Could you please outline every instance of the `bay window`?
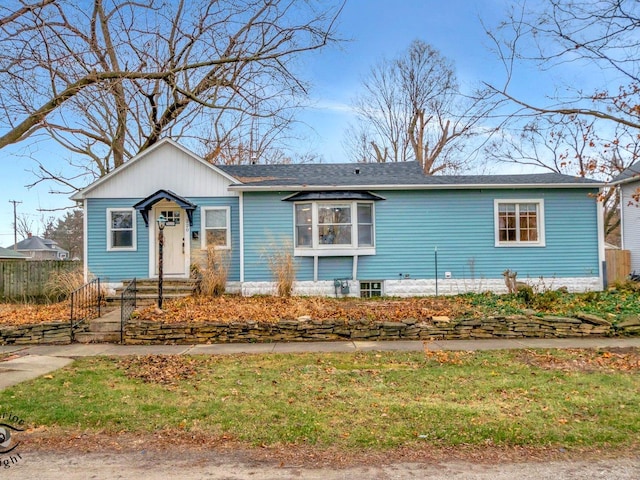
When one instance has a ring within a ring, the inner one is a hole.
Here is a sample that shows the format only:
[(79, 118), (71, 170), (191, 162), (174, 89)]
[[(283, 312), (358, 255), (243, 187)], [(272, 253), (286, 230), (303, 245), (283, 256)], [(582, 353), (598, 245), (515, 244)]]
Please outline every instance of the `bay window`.
[(360, 254), (367, 255), (374, 254), (374, 207), (372, 202), (342, 201), (312, 202), (296, 203), (294, 207), (295, 227), (295, 243), (296, 255), (343, 255)]

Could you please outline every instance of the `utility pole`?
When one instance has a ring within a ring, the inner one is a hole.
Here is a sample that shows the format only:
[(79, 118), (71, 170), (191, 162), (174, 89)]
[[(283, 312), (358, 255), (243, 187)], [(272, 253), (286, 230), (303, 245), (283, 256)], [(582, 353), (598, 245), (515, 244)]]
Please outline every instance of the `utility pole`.
[(9, 200), (9, 202), (13, 204), (14, 229), (14, 251), (17, 251), (17, 213), (16, 208), (17, 204), (21, 204), (22, 202), (23, 201)]

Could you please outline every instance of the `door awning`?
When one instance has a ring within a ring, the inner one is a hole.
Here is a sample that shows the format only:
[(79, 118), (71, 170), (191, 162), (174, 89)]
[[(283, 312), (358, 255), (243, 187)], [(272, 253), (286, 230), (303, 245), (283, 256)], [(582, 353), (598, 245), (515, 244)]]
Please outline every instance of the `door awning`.
[(188, 200), (170, 191), (161, 189), (137, 203), (132, 207), (140, 212), (144, 220), (146, 226), (148, 227), (149, 224), (148, 219), (149, 210), (157, 203), (162, 200), (167, 200), (176, 203), (180, 208), (184, 209), (187, 213), (190, 227), (193, 225), (193, 212), (197, 206)]
[(282, 199), (284, 201), (297, 201), (328, 200), (365, 200), (374, 201), (385, 200), (385, 198), (367, 191), (310, 191), (308, 192), (299, 192)]

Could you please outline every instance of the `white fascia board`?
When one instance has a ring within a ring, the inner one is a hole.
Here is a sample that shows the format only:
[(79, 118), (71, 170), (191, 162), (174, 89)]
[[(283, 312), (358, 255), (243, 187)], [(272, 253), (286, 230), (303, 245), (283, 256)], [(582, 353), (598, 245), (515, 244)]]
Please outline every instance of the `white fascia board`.
[(612, 187), (620, 185), (622, 185), (635, 182), (640, 182), (640, 175), (636, 175), (629, 177), (622, 180), (615, 181), (605, 184), (606, 187)]
[(593, 189), (605, 187), (605, 183), (574, 183), (562, 184), (554, 183), (552, 184), (440, 184), (418, 185), (413, 184), (409, 185), (342, 185), (338, 186), (334, 185), (286, 185), (264, 186), (234, 185), (229, 186), (229, 191), (258, 192), (276, 191), (335, 190), (428, 190), (467, 189), (507, 189), (550, 188), (554, 189), (565, 188)]
[(160, 148), (165, 144), (169, 144), (177, 148), (195, 160), (206, 166), (233, 183), (237, 184), (241, 184), (242, 182), (200, 157), (193, 152), (169, 138), (164, 138), (146, 150), (135, 156), (125, 163), (73, 195), (69, 199), (76, 201), (81, 201), (86, 198), (87, 193), (88, 193), (100, 185), (108, 181), (114, 176), (120, 174), (136, 162)]

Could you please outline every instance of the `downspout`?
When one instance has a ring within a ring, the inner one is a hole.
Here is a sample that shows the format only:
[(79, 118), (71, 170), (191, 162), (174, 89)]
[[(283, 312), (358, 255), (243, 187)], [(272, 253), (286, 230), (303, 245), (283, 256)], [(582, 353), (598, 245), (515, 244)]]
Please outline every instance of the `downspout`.
[(244, 282), (244, 244), (244, 209), (243, 192), (239, 192), (239, 240), (240, 244), (239, 251), (240, 261), (240, 280), (241, 286)]
[[(603, 201), (597, 199), (597, 219), (598, 247), (599, 269), (599, 275), (600, 289), (603, 290), (606, 284), (606, 279), (604, 278), (605, 270), (605, 243), (604, 220), (604, 208)], [(603, 189), (599, 188), (599, 198), (603, 198)]]
[(89, 271), (88, 266), (88, 204), (87, 206), (88, 200), (85, 198), (83, 201), (83, 232), (84, 236), (83, 241), (83, 268), (84, 282), (87, 283)]

